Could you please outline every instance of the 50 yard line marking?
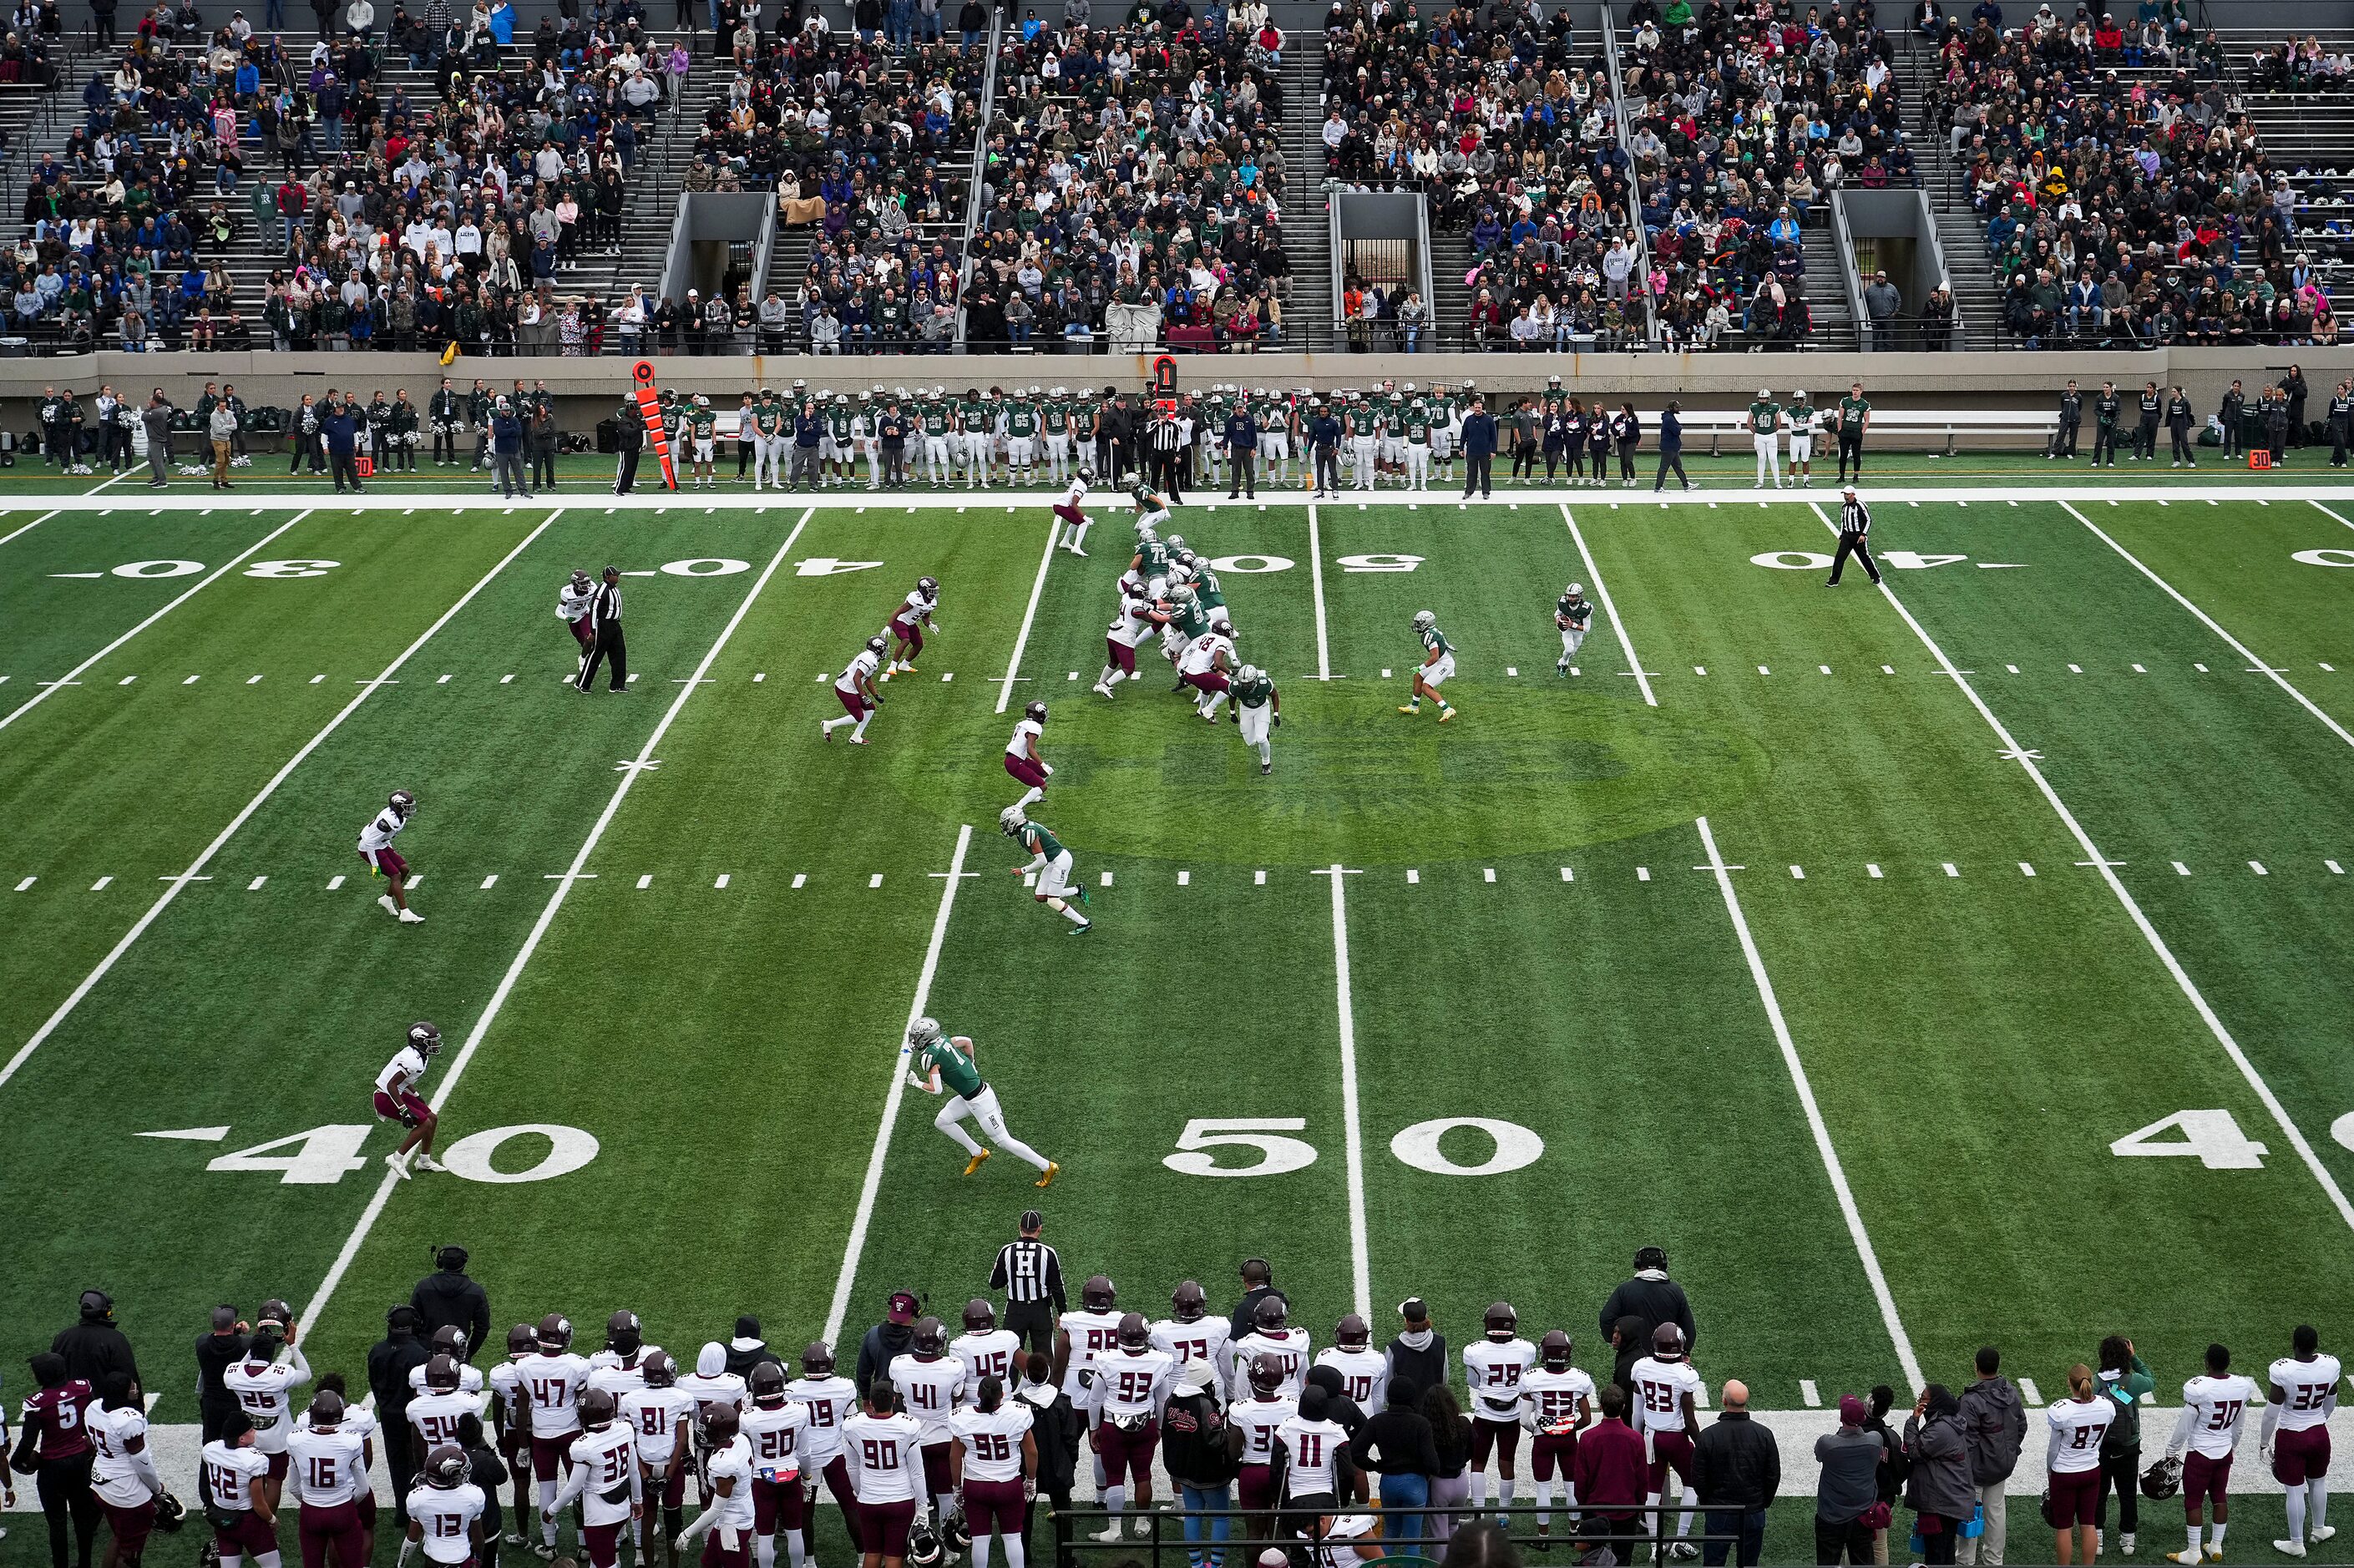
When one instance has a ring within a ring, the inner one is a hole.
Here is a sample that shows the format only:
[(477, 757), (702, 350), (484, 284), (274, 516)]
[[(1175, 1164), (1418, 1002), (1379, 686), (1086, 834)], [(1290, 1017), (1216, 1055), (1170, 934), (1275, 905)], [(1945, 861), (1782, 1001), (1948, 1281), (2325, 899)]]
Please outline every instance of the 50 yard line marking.
[(2253, 653), (2244, 644), (2082, 513), (2073, 503), (2062, 501), (2061, 506), (2131, 566), (2188, 611), (2246, 661), (2251, 669), (2260, 671), (2349, 747), (2354, 747), (2354, 736), (2263, 659)]
[[(1694, 821), (1711, 870), (1716, 878), (1734, 929), (1850, 1234), (1903, 1371), (1915, 1391), (1925, 1386), (1924, 1375), (1867, 1230), (1773, 986), (1705, 816)], [(1561, 511), (1594, 587), (1635, 673), (1646, 703), (1656, 707), (1658, 703), (1597, 567), (1565, 503)]]
[(548, 514), (390, 663), (376, 680), (368, 683), (286, 762), (179, 876), (168, 879), (165, 890), (22, 1047), (0, 1069), (0, 1086), (5, 1086), (222, 848), (270, 798), (294, 769), (332, 736), (377, 688), (384, 683), (531, 545), (562, 513), (560, 506)]
[(1369, 1256), (1365, 1213), (1363, 1141), (1351, 985), (1351, 969), (1343, 885), (1345, 875), (1355, 874), (1337, 863), (1316, 873), (1329, 875), (1331, 883), (1331, 912), (1345, 1136), (1345, 1161), (1354, 1310), (1371, 1321)]
[[(156, 610), (66, 673), (59, 681), (42, 686), (37, 694), (0, 719), (0, 729), (4, 729), (67, 683), (75, 681), (94, 665), (203, 589), (239, 566), (310, 514), (313, 509), (304, 509)], [(0, 1082), (5, 1082), (5, 1075), (0, 1073)]]
[(1013, 650), (1002, 683), (1001, 694), (994, 711), (1001, 715), (1006, 712), (1022, 658), (1042, 594), (1055, 546), (1055, 538), (1059, 518), (1050, 523), (1046, 543), (1043, 551)]
[[(1326, 606), (1321, 565), (1320, 518), (1318, 507), (1312, 503), (1307, 507), (1318, 669), (1317, 677), (1320, 681), (1330, 681), (1330, 666)], [(1370, 1310), (1361, 1305), (1361, 1314)]]
[[(664, 735), (696, 690), (793, 546), (817, 508), (805, 510), (695, 669), (693, 679), (685, 683), (617, 784), (616, 789), (563, 875), (557, 878), (549, 898), (444, 1075), (430, 1103), (437, 1114), (444, 1107), (599, 842)], [(299, 1332), (308, 1334), (329, 1302), (401, 1179), (387, 1171), (299, 1321)]]
[[(2108, 887), (2212, 1035), (2290, 1142), (2344, 1222), (2354, 1228), (2354, 1207), (2311, 1145), (2115, 872), (2113, 863), (2102, 853), (2038, 766), (1937, 643), (1883, 581), (1880, 591), (2005, 746), (2009, 758), (2017, 760)], [(1808, 503), (1827, 530), (1838, 532), (1818, 503)]]

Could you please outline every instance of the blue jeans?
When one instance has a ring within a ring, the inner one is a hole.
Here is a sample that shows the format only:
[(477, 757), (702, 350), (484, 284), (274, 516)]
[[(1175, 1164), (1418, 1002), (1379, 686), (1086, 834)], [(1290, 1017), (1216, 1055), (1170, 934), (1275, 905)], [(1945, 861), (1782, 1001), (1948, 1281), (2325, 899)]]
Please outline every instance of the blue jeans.
[[(1384, 1474), (1380, 1481), (1380, 1499), (1384, 1510), (1416, 1510), (1427, 1507), (1429, 1500), (1429, 1478), (1420, 1474)], [(1423, 1516), (1409, 1513), (1399, 1518), (1394, 1525), (1384, 1522), (1384, 1538), (1395, 1555), (1426, 1557), (1422, 1545), (1427, 1521)]]
[[(1759, 1562), (1768, 1515), (1767, 1510), (1709, 1510), (1704, 1514), (1706, 1532), (1712, 1537), (1738, 1534), (1738, 1568), (1754, 1568)], [(1732, 1542), (1723, 1540), (1711, 1540), (1702, 1544), (1704, 1568), (1722, 1568)]]
[(1223, 1560), (1232, 1521), (1226, 1511), (1232, 1506), (1228, 1487), (1204, 1488), (1180, 1483), (1181, 1505), (1184, 1511), (1182, 1521), (1189, 1562), (1196, 1568), (1204, 1568), (1204, 1557), (1200, 1544), (1206, 1531), (1211, 1545), (1207, 1562), (1209, 1568), (1215, 1568)]

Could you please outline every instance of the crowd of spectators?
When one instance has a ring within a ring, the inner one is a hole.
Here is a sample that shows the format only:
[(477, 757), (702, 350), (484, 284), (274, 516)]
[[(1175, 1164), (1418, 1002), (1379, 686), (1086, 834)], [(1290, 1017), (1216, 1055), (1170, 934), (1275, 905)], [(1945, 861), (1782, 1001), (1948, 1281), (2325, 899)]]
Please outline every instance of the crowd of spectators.
[(1737, 329), (1743, 345), (1795, 347), (1814, 330), (1806, 284), (1803, 228), (1825, 221), (1824, 192), (1839, 187), (1880, 188), (1917, 183), (1917, 170), (1902, 135), (1902, 104), (1893, 48), (1869, 0), (1797, 7), (1787, 1), (1728, 6), (1723, 1), (1635, 0), (1628, 17), (1624, 89), (1631, 153), (1644, 200), (1640, 217), (1653, 262), (1659, 336), (1679, 346), (1718, 347)]
[[(2043, 6), (2022, 26), (2004, 28), (1999, 5), (1982, 0), (1967, 20), (1943, 18), (1935, 30), (1939, 81), (1924, 108), (1925, 131), (1946, 137), (1984, 227), (2006, 331), (2016, 344), (2034, 347), (2335, 343), (2339, 333), (2332, 302), (2298, 232), (2297, 191), (2234, 99), (2214, 34), (2195, 37), (2182, 0), (2143, 0), (2130, 27), (2115, 15), (2079, 5), (2072, 21)], [(2256, 70), (2296, 71), (2298, 61), (2325, 58), (2293, 42), (2277, 56), (2258, 57)]]

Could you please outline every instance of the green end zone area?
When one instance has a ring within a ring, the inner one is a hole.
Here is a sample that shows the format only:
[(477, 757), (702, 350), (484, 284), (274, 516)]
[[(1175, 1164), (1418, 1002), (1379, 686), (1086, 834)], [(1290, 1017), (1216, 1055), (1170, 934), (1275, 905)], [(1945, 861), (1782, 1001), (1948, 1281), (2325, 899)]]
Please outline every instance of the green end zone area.
[[(166, 1423), (194, 1419), (183, 1357), (212, 1303), (285, 1296), (313, 1319), (313, 1362), (353, 1372), (440, 1243), (468, 1245), (500, 1322), (635, 1308), (651, 1340), (686, 1354), (750, 1310), (779, 1348), (861, 1334), (902, 1287), (951, 1318), (1034, 1202), (1073, 1276), (1106, 1272), (1150, 1316), (1190, 1277), (1224, 1306), (1241, 1257), (1267, 1256), (1320, 1346), (1338, 1315), (1426, 1295), (1457, 1340), (1499, 1296), (1605, 1367), (1596, 1314), (1638, 1245), (1665, 1245), (1701, 1317), (1696, 1365), (1782, 1411), (1915, 1375), (1958, 1383), (1983, 1342), (2048, 1393), (2111, 1331), (2132, 1335), (2168, 1404), (2213, 1339), (2253, 1366), (2354, 1293), (2354, 529), (2304, 502), (1909, 502), (1893, 491), (1873, 503), (1892, 602), (1855, 571), (1827, 590), (1828, 524), (1805, 498), (1662, 507), (1642, 502), (1185, 506), (1175, 524), (1220, 569), (1243, 656), (1272, 672), (1283, 706), (1270, 779), (1227, 726), (1197, 719), (1150, 646), (1112, 702), (1091, 694), (1129, 531), (1104, 506), (1086, 559), (1052, 553), (1038, 503), (571, 506), (64, 513), (0, 545), (0, 1191), (2, 1367), (21, 1369), (88, 1285), (116, 1296)], [(970, 1177), (917, 1091), (882, 1120), (913, 1005), (975, 1041), (1013, 1132), (1064, 1166), (1045, 1193), (1011, 1154)], [(1083, 939), (1025, 895), (995, 814), (1021, 793), (1000, 763), (1021, 705), (1044, 698), (1053, 786), (1033, 813), (1074, 850), (1096, 928)], [(835, 674), (924, 572), (941, 579), (940, 632), (857, 746), (819, 739)], [(412, 1018), (435, 1019), (451, 1044), (429, 1074), (454, 1173), (392, 1184), (369, 1086)], [(576, 694), (556, 587), (610, 560), (625, 569), (632, 694)], [(416, 927), (387, 917), (353, 843), (390, 789), (415, 790)], [(1459, 650), (1452, 721), (1398, 714), (1424, 608)], [(1566, 676), (1553, 600), (1574, 579), (1600, 605)]]

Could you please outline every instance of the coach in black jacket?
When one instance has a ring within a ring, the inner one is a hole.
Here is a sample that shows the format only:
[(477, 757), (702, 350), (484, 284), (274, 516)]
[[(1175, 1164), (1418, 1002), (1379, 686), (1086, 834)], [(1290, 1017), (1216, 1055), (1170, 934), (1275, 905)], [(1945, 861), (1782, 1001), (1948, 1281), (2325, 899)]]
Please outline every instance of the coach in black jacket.
[(1681, 1286), (1669, 1278), (1665, 1249), (1647, 1245), (1635, 1254), (1633, 1277), (1617, 1287), (1601, 1309), (1599, 1326), (1606, 1338), (1628, 1316), (1641, 1319), (1641, 1330), (1634, 1339), (1638, 1356), (1649, 1353), (1652, 1330), (1662, 1322), (1675, 1322), (1683, 1331), (1687, 1351), (1696, 1342), (1696, 1327), (1689, 1302)]
[(407, 1528), (406, 1502), (418, 1469), (416, 1449), (405, 1412), (412, 1394), (410, 1370), (424, 1364), (429, 1356), (429, 1344), (417, 1334), (420, 1317), (414, 1307), (404, 1304), (393, 1307), (387, 1312), (387, 1336), (370, 1349), (366, 1361), (368, 1383), (375, 1399), (376, 1415), (383, 1432), (387, 1462), (393, 1495), (394, 1520), (398, 1528)]
[(413, 1289), (410, 1303), (418, 1314), (418, 1338), (429, 1345), (435, 1331), (446, 1327), (459, 1329), (466, 1336), (462, 1361), (470, 1363), (492, 1333), (492, 1315), (485, 1289), (465, 1273), (469, 1255), (464, 1247), (444, 1245), (435, 1252), (436, 1272), (419, 1280)]
[[(1699, 1435), (1695, 1446), (1693, 1485), (1700, 1506), (1707, 1511), (1707, 1531), (1711, 1537), (1735, 1536), (1738, 1541), (1736, 1562), (1744, 1567), (1758, 1563), (1767, 1512), (1777, 1493), (1780, 1476), (1778, 1450), (1772, 1430), (1753, 1421), (1748, 1411), (1749, 1390), (1736, 1379), (1723, 1385), (1722, 1414)], [(1723, 1560), (1713, 1554), (1722, 1549), (1712, 1545), (1712, 1561)]]

